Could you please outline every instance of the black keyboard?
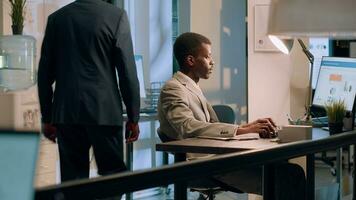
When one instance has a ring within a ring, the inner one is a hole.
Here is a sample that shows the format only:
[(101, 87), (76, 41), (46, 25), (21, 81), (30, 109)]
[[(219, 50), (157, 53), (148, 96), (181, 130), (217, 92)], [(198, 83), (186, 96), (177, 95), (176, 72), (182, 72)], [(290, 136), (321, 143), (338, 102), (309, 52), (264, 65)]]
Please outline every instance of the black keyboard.
[(328, 117), (326, 116), (324, 117), (320, 117), (312, 118), (313, 127), (323, 127), (328, 126)]

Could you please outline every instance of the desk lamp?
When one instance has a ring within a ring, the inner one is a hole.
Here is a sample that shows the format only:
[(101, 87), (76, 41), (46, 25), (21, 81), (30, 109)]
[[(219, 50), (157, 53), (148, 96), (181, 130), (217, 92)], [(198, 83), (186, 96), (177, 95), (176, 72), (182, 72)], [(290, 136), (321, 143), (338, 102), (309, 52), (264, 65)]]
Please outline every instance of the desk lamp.
[[(303, 52), (306, 56), (310, 63), (309, 81), (308, 86), (308, 94), (306, 103), (305, 108), (305, 120), (310, 122), (311, 118), (311, 114), (310, 110), (312, 103), (312, 75), (314, 63), (314, 57), (311, 53), (306, 47), (304, 43), (301, 39), (298, 38), (297, 40), (302, 48)], [(289, 54), (293, 46), (294, 40), (295, 39), (280, 39), (277, 37), (269, 34), (269, 38), (276, 47), (285, 54)]]
[(274, 45), (284, 53), (288, 54), (292, 47), (294, 39), (296, 37), (311, 65), (309, 84), (308, 105), (306, 105), (306, 121), (310, 120), (310, 110), (312, 91), (311, 86), (314, 57), (306, 47), (300, 37), (325, 37), (337, 39), (356, 39), (356, 1), (352, 0), (273, 0), (271, 1), (268, 31), (269, 37)]

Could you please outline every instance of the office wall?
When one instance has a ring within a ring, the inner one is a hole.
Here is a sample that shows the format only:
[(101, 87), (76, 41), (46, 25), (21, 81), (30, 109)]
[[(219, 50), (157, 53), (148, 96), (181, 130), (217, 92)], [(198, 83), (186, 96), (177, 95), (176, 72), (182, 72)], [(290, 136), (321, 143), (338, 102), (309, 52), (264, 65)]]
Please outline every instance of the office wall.
[(271, 52), (255, 51), (254, 46), (255, 25), (254, 22), (254, 9), (255, 5), (260, 5), (269, 4), (270, 0), (249, 0), (248, 3), (248, 83), (248, 91), (249, 99), (248, 103), (249, 115), (249, 120), (251, 120), (262, 117), (270, 116), (274, 118), (278, 124), (287, 124), (287, 119), (286, 115), (290, 114), (294, 117), (303, 115), (304, 110), (304, 104), (308, 81), (308, 64), (298, 44), (295, 44), (293, 49), (290, 55), (285, 55), (279, 52)]
[(249, 0), (248, 3), (248, 91), (249, 99), (248, 103), (249, 115), (249, 121), (253, 120), (257, 118), (269, 116), (273, 117), (277, 123), (286, 124), (286, 114), (290, 112), (290, 93), (289, 89), (290, 75), (291, 71), (290, 70), (291, 61), (290, 57), (286, 56), (279, 52), (255, 51), (254, 45), (255, 27), (254, 9), (255, 5), (260, 5), (269, 4), (269, 0)]

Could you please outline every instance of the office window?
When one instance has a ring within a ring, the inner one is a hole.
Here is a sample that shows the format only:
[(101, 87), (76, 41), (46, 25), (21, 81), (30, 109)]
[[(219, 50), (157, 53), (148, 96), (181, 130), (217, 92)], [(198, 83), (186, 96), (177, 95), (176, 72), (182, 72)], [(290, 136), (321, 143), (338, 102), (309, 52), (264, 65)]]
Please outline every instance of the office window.
[[(174, 44), (175, 41), (179, 34), (179, 23), (178, 1), (180, 0), (173, 0), (172, 3), (172, 43)], [(179, 70), (179, 66), (176, 60), (173, 55), (173, 73), (177, 72)], [(173, 54), (173, 52), (171, 53)]]

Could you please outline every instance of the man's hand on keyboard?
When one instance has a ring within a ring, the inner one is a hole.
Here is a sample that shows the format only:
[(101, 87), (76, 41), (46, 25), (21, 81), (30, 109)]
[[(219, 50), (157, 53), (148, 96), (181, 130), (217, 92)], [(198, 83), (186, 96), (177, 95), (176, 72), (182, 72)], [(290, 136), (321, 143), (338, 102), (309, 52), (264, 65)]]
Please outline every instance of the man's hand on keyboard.
[(277, 127), (274, 121), (270, 118), (260, 118), (262, 119), (258, 119), (251, 123), (247, 124), (241, 126), (241, 128), (245, 129), (245, 132), (248, 133), (259, 133), (259, 136), (262, 138), (272, 138), (277, 136)]

